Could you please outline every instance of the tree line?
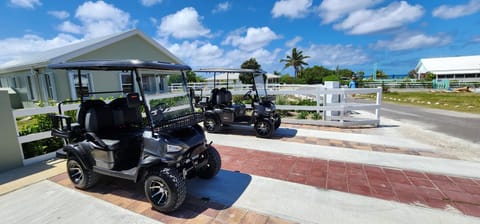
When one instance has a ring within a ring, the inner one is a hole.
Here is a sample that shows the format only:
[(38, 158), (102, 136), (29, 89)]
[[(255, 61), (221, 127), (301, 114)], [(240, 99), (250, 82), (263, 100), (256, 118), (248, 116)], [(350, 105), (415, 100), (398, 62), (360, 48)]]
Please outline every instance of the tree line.
[[(323, 66), (315, 65), (311, 67), (305, 67), (309, 65), (306, 61), (311, 56), (304, 55), (302, 51), (292, 47), (291, 53), (280, 60), (281, 63), (284, 63), (284, 67), (282, 71), (288, 68), (293, 68), (294, 72), (293, 76), (289, 74), (282, 74), (278, 71), (274, 71), (274, 74), (280, 77), (280, 83), (291, 84), (320, 84), (326, 81), (338, 81), (345, 83), (354, 77), (356, 78), (357, 82), (363, 81), (366, 73), (362, 71), (355, 72), (349, 69), (344, 68), (340, 69), (338, 66), (334, 69), (329, 69)], [(250, 58), (242, 63), (240, 67), (246, 69), (261, 69), (261, 66), (255, 58)], [(408, 72), (408, 78), (414, 79), (419, 78), (427, 80), (432, 78), (433, 74), (425, 74), (419, 77), (414, 69)], [(197, 76), (192, 72), (187, 73), (188, 82), (200, 82), (205, 80)], [(388, 79), (391, 77), (382, 70), (376, 70), (376, 79)], [(246, 84), (251, 83), (251, 74), (241, 74), (239, 78), (241, 82)], [(369, 78), (373, 80), (372, 76)]]

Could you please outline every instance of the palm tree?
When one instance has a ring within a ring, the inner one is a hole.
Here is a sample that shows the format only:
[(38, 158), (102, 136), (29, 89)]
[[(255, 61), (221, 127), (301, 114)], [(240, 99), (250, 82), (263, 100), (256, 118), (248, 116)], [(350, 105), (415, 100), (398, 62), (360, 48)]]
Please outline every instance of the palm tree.
[(287, 55), (286, 58), (280, 60), (280, 62), (285, 62), (285, 66), (284, 69), (288, 68), (289, 67), (293, 67), (295, 72), (294, 78), (295, 77), (296, 78), (300, 70), (304, 68), (303, 67), (304, 65), (308, 65), (308, 63), (307, 63), (303, 60), (311, 57), (309, 56), (304, 56), (302, 51), (297, 51), (297, 49), (293, 47), (291, 55)]

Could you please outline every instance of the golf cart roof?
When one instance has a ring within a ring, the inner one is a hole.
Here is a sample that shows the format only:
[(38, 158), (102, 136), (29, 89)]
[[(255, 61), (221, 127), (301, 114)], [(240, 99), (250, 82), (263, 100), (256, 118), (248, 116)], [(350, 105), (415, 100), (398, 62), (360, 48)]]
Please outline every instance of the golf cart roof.
[(89, 60), (85, 61), (65, 62), (57, 63), (48, 65), (48, 68), (55, 69), (80, 70), (121, 70), (144, 69), (171, 70), (173, 71), (176, 70), (192, 70), (188, 65), (169, 63), (170, 62), (152, 61), (144, 61), (135, 59), (131, 59), (125, 60), (121, 60)]
[(241, 69), (229, 68), (207, 68), (203, 69), (196, 70), (193, 72), (202, 72), (221, 73), (259, 73), (263, 74), (267, 73), (263, 70), (259, 69), (245, 69), (239, 68)]

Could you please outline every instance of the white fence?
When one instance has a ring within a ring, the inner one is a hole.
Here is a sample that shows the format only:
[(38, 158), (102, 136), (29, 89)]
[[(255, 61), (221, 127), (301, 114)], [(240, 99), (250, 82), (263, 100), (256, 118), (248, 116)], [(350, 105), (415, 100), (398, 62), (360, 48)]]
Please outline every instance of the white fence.
[[(307, 124), (337, 126), (341, 127), (363, 125), (371, 125), (378, 126), (380, 121), (380, 115), (382, 92), (382, 88), (348, 89), (343, 88), (331, 89), (327, 89), (320, 85), (315, 86), (309, 85), (268, 85), (269, 95), (285, 96), (290, 95), (311, 99), (316, 102), (316, 106), (282, 105), (276, 105), (277, 110), (313, 111), (322, 112), (322, 120), (286, 119), (282, 118), (283, 122)], [(51, 106), (49, 107), (21, 109), (12, 111), (14, 119), (21, 117), (58, 112), (58, 106)], [(47, 131), (23, 136), (19, 136), (18, 126), (16, 132), (20, 144), (39, 140), (51, 137), (51, 132)], [(350, 97), (354, 94), (372, 94), (376, 94), (376, 100), (369, 103), (367, 101), (357, 102)], [(357, 110), (370, 110), (375, 114), (373, 118), (366, 118), (356, 117), (347, 112)], [(46, 155), (34, 157), (35, 158), (24, 159), (23, 165), (26, 165), (54, 157), (54, 152)], [(242, 85), (232, 90), (232, 95), (243, 95), (248, 85)], [(62, 111), (76, 110), (79, 104), (68, 104), (62, 106)], [(327, 102), (327, 96), (337, 97), (338, 101)]]

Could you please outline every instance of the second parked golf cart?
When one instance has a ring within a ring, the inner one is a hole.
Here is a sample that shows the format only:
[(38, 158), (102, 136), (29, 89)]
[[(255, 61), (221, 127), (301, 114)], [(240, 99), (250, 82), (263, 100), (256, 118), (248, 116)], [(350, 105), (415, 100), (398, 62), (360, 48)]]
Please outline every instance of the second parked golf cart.
[[(266, 74), (263, 70), (245, 69), (202, 69), (194, 72), (198, 73), (206, 73), (213, 74), (213, 87), (209, 96), (203, 96), (203, 90), (196, 100), (196, 106), (202, 109), (205, 114), (204, 128), (209, 132), (217, 132), (222, 126), (229, 125), (253, 125), (257, 137), (268, 138), (272, 136), (276, 129), (278, 129), (281, 123), (280, 115), (276, 111), (275, 105), (269, 98), (265, 84), (266, 80)], [(246, 105), (240, 102), (233, 102), (232, 94), (229, 88), (229, 75), (239, 75), (244, 74), (251, 78), (251, 88), (248, 89), (243, 98), (251, 101), (251, 113), (248, 113)], [(226, 75), (226, 86), (218, 89), (216, 79), (218, 75)]]
[[(62, 107), (66, 102), (59, 103), (59, 114), (54, 116), (53, 136), (64, 138), (68, 143), (56, 155), (67, 158), (67, 173), (74, 186), (81, 189), (90, 188), (98, 182), (100, 175), (106, 175), (138, 182), (143, 182), (145, 195), (155, 209), (164, 212), (175, 211), (184, 201), (187, 193), (185, 179), (191, 177), (212, 178), (217, 174), (221, 166), (220, 157), (216, 149), (207, 142), (202, 127), (197, 124), (203, 120), (203, 113), (194, 113), (191, 92), (186, 89), (185, 71), (190, 70), (189, 66), (153, 61), (127, 60), (95, 60), (91, 61), (70, 62), (48, 65), (52, 69), (60, 69), (76, 72), (78, 77), (76, 84), (80, 85), (79, 95), (81, 103), (77, 115), (77, 122), (73, 123), (71, 117), (62, 114)], [(146, 99), (141, 82), (141, 74), (172, 74), (180, 76), (183, 83), (183, 88), (166, 92), (156, 97), (160, 103), (151, 109)], [(137, 86), (119, 91), (87, 92), (82, 86), (82, 72), (91, 72), (95, 75), (103, 76), (111, 74), (126, 73)], [(120, 97), (109, 102), (90, 98), (104, 94), (115, 94)]]

